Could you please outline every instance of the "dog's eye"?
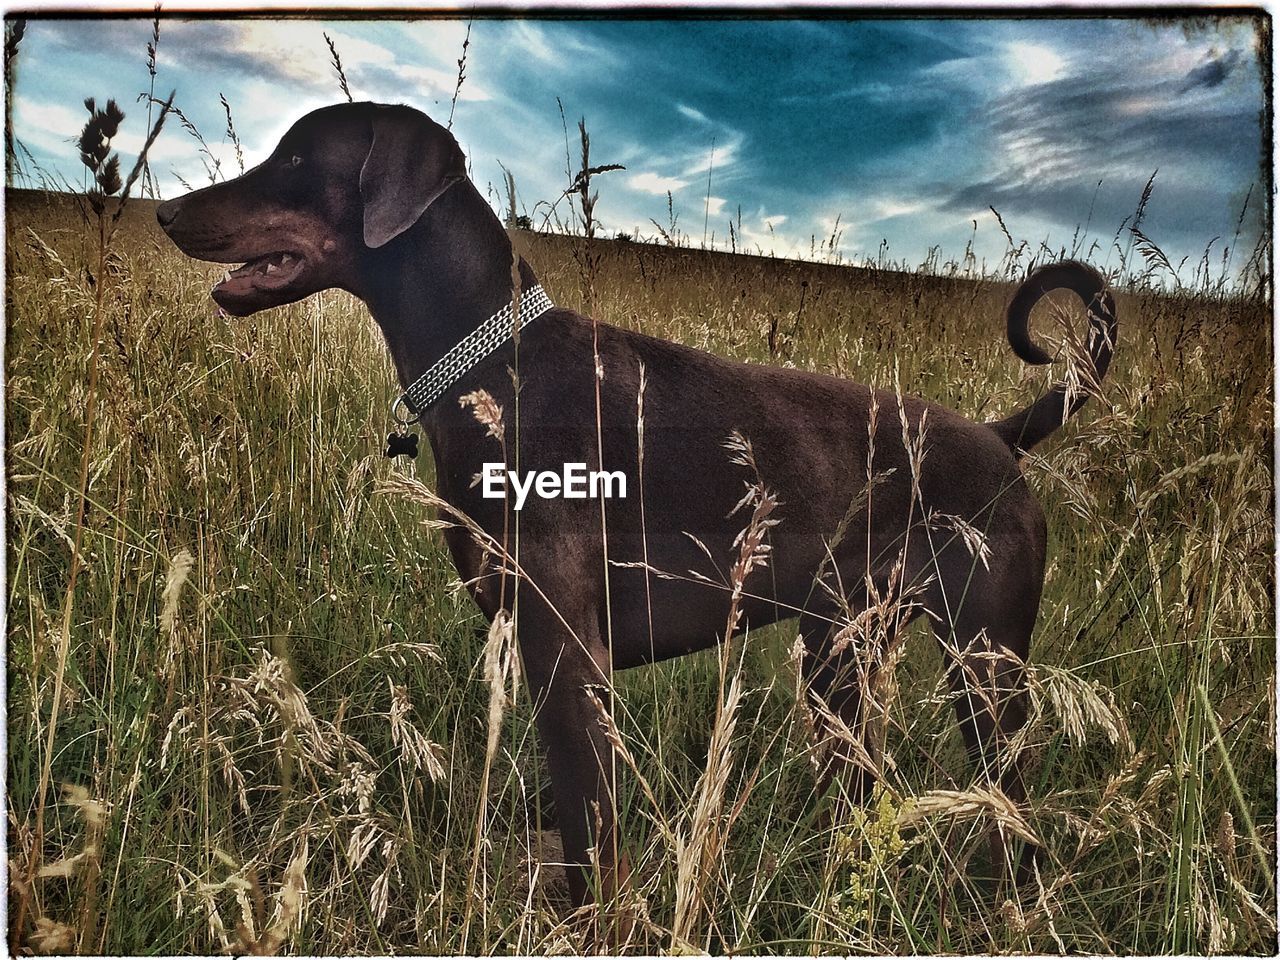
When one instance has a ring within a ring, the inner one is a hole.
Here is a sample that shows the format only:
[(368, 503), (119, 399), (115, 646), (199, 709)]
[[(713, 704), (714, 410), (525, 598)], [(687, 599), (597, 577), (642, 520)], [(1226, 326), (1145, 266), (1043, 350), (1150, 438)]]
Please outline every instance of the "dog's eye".
[(290, 167), (296, 168), (300, 166), (303, 162), (302, 158), (296, 155), (293, 155), (290, 161)]

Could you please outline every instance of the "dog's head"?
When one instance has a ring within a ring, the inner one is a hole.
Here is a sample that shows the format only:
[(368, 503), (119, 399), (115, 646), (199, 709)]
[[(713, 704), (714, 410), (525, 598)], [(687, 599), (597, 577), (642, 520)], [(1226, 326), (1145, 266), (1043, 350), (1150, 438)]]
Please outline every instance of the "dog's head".
[(447, 188), (465, 177), (465, 157), (450, 132), (423, 114), (407, 106), (354, 102), (319, 109), (297, 120), (265, 162), (235, 179), (159, 204), (156, 217), (173, 242), (190, 257), (222, 263), (243, 263), (211, 291), (215, 301), (230, 313), (240, 316), (290, 302), (331, 286), (351, 289), (358, 280), (358, 265), (371, 249), (381, 248), (412, 227)]

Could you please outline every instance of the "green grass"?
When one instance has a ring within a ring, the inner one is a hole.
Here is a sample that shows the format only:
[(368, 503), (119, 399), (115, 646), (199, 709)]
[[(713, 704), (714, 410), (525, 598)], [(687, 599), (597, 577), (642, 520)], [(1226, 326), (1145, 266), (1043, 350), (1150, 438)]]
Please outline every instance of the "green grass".
[[(65, 670), (58, 657), (79, 487), (97, 267), (91, 232), (64, 201), (11, 192), (7, 212), (8, 797), (13, 942), (98, 953), (181, 953), (265, 949), (302, 953), (581, 952), (592, 947), (583, 924), (567, 921), (547, 780), (524, 692), (507, 709), (486, 797), (480, 796), (491, 694), (483, 672), (484, 624), (460, 586), (426, 506), (373, 489), (402, 468), (380, 456), (394, 378), (380, 335), (359, 304), (334, 291), (244, 320), (217, 316), (207, 293), (217, 269), (183, 259), (154, 229), (145, 203), (128, 211), (106, 282), (88, 504)], [(817, 815), (807, 715), (796, 699), (792, 623), (752, 633), (729, 652), (743, 679), (717, 823), (731, 825), (676, 944), (677, 846), (694, 834), (688, 811), (708, 762), (721, 664), (715, 651), (617, 676), (620, 733), (637, 767), (623, 778), (622, 815), (644, 917), (632, 949), (770, 953), (953, 952), (1273, 953), (1275, 820), (1271, 304), (1262, 298), (1138, 292), (1119, 296), (1121, 340), (1103, 393), (1029, 461), (1028, 475), (1050, 517), (1050, 567), (1033, 649), (1031, 824), (1048, 848), (1040, 886), (1018, 903), (991, 900), (974, 876), (991, 813), (965, 814), (959, 796), (973, 786), (932, 640), (912, 632), (885, 712), (886, 792), (865, 817), (825, 827)], [(748, 361), (787, 362), (925, 396), (983, 420), (1011, 413), (1046, 385), (1002, 341), (1007, 284), (992, 279), (788, 262), (647, 245), (520, 234), (551, 296), (575, 308), (589, 295), (600, 319)], [(182, 550), (192, 563), (166, 625), (165, 584)], [(47, 764), (51, 781), (36, 849), (37, 791)], [(63, 680), (51, 755), (46, 751), (59, 672)], [(429, 456), (415, 468), (430, 486)]]

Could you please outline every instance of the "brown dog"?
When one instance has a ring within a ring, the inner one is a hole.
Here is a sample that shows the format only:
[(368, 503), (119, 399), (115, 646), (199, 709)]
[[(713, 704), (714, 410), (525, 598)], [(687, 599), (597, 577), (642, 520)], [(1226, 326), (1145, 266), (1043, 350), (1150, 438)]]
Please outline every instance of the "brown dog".
[[(1058, 387), (1009, 419), (981, 425), (922, 400), (896, 397), (832, 377), (731, 361), (551, 308), (524, 329), (519, 342), (518, 467), (559, 473), (568, 462), (625, 474), (628, 496), (604, 504), (588, 499), (530, 497), (519, 515), (518, 639), (552, 776), (566, 857), (584, 867), (595, 844), (604, 891), (616, 890), (625, 872), (614, 827), (613, 753), (590, 688), (607, 698), (609, 672), (714, 646), (725, 634), (731, 594), (712, 563), (733, 564), (744, 515), (730, 516), (752, 474), (729, 463), (724, 443), (734, 430), (750, 440), (762, 482), (776, 499), (768, 574), (747, 585), (737, 630), (798, 615), (811, 694), (857, 730), (861, 678), (875, 660), (875, 637), (832, 644), (834, 621), (896, 597), (889, 634), (923, 611), (944, 650), (965, 742), (984, 773), (1019, 801), (1025, 795), (1017, 760), (1004, 747), (1026, 718), (1024, 665), (1041, 595), (1046, 539), (1045, 521), (1017, 466), (1022, 453), (1051, 435), (1086, 398)], [(513, 300), (513, 247), (500, 221), (466, 177), (463, 152), (446, 130), (412, 108), (356, 102), (318, 110), (297, 121), (267, 160), (241, 177), (159, 205), (158, 220), (182, 252), (199, 259), (244, 264), (211, 293), (226, 311), (242, 316), (337, 286), (364, 300), (381, 328), (406, 387)], [(511, 499), (489, 499), (472, 479), (502, 454), (457, 398), (483, 388), (502, 405), (512, 467), (516, 462), (515, 343), (506, 336), (494, 351), (464, 368), (419, 418), (435, 454), (437, 492), (499, 542), (512, 526)], [(1115, 307), (1101, 277), (1088, 266), (1067, 262), (1035, 270), (1014, 295), (1007, 315), (1010, 345), (1027, 363), (1049, 362), (1027, 333), (1029, 310), (1051, 288), (1075, 290), (1090, 311), (1090, 366), (1079, 378), (1095, 384), (1108, 368), (1115, 336)], [(488, 618), (513, 607), (483, 549), (461, 528), (445, 533), (458, 571)], [(871, 782), (864, 765), (846, 764), (845, 788), (856, 800)], [(635, 420), (642, 367), (645, 372), (643, 486)], [(568, 871), (576, 901), (588, 898), (585, 872)], [(519, 259), (520, 286), (534, 288), (535, 273)], [(903, 433), (926, 449), (911, 462)], [(873, 482), (868, 481), (868, 445), (874, 431)]]

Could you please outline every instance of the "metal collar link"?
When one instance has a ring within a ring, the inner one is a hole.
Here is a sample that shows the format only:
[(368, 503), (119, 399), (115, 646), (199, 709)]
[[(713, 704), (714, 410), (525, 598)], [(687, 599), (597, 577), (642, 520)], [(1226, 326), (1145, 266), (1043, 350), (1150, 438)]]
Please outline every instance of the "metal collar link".
[[(512, 333), (513, 304), (509, 303), (481, 324), (446, 353), (391, 403), (391, 417), (398, 425), (407, 426), (413, 423), (442, 396), (445, 391), (508, 339)], [(540, 284), (522, 292), (520, 299), (520, 328), (523, 329), (554, 306)], [(401, 406), (411, 415), (406, 418), (399, 413)]]

